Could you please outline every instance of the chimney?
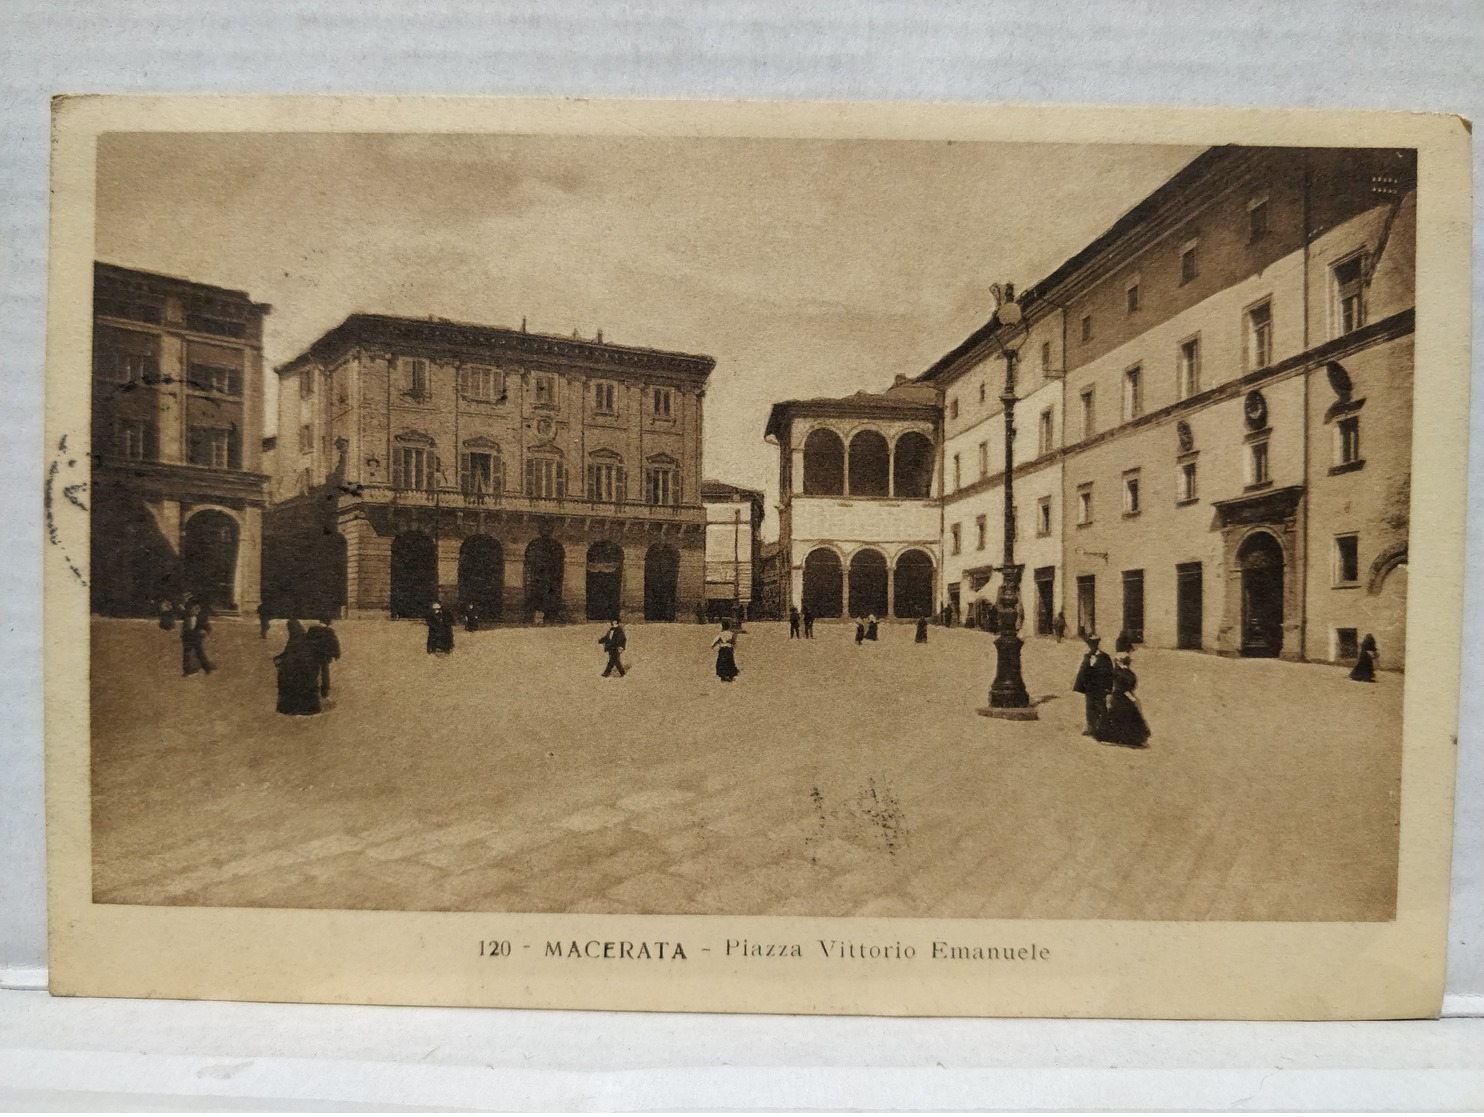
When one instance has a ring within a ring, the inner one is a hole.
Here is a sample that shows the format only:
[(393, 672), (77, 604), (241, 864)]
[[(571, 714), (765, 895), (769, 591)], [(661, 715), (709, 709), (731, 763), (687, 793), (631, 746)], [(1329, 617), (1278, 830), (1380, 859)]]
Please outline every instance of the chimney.
[(909, 377), (904, 374), (897, 374), (894, 379), (894, 387), (900, 386), (908, 382)]
[(596, 334), (596, 338), (595, 339), (597, 343), (603, 343), (603, 334), (601, 329), (599, 329)]

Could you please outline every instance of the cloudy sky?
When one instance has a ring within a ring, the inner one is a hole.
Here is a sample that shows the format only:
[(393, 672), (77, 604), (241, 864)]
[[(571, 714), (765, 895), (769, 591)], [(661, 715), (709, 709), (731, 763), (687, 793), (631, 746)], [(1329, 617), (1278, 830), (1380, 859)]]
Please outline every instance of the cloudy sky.
[(1198, 148), (881, 141), (391, 135), (113, 134), (100, 140), (96, 255), (103, 260), (243, 290), (274, 308), (265, 328), (266, 363), (282, 364), (353, 311), (441, 317), (568, 336), (603, 333), (606, 341), (708, 354), (718, 361), (706, 394), (705, 475), (766, 490), (776, 502), (777, 450), (761, 441), (767, 410), (776, 400), (882, 389), (899, 373), (916, 375), (982, 323), (992, 311), (991, 283), (1008, 279), (1024, 287), (1049, 272), (1197, 154)]

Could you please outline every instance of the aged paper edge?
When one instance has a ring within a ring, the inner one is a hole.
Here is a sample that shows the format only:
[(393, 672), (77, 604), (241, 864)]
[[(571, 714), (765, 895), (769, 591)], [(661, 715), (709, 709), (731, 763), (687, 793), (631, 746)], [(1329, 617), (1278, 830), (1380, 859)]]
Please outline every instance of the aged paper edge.
[[(91, 903), (88, 732), (88, 601), (63, 552), (87, 553), (86, 538), (44, 548), (49, 953), (52, 991), (57, 994), (311, 1002), (693, 1011), (1146, 1018), (1337, 1019), (1430, 1017), (1439, 1013), (1444, 978), (1463, 584), (1470, 301), (1470, 128), (1461, 118), (1400, 113), (817, 103), (612, 101), (472, 98), (82, 96), (54, 102), (45, 450), (49, 460), (65, 436), (73, 450), (87, 445), (90, 348), (96, 137), (113, 131), (477, 132), (850, 137), (1011, 142), (1388, 146), (1418, 148), (1417, 324), (1410, 554), (1408, 615), (1410, 664), (1405, 683), (1398, 913), (1391, 923), (1178, 923), (1109, 921), (824, 919), (775, 917), (531, 915), (117, 906)], [(545, 959), (541, 943), (577, 939), (722, 943), (726, 939), (916, 945), (914, 961), (724, 959), (689, 948), (687, 960), (639, 965)], [(969, 968), (924, 957), (934, 938), (972, 944), (1045, 947), (1046, 963)], [(501, 965), (476, 956), (479, 939), (536, 943), (533, 956)]]

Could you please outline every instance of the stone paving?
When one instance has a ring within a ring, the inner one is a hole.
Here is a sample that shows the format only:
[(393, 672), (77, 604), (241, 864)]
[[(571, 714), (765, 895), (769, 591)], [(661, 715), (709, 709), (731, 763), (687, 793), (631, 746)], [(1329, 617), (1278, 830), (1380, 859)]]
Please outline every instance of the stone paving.
[(851, 627), (820, 622), (815, 641), (788, 641), (785, 625), (753, 624), (739, 642), (740, 679), (725, 685), (713, 676), (709, 626), (630, 626), (627, 678), (601, 679), (600, 626), (460, 632), (452, 657), (426, 656), (423, 628), (409, 622), (342, 622), (331, 707), (313, 719), (275, 715), (272, 656), (284, 642), (281, 623), (262, 641), (253, 623), (220, 621), (209, 642), (215, 674), (180, 678), (178, 639), (145, 621), (94, 621), (94, 885), (97, 901), (112, 903), (449, 910), (1149, 919), (1386, 920), (1394, 908), (1402, 678), (1385, 673), (1374, 686), (1351, 683), (1340, 668), (1148, 650), (1134, 656), (1153, 739), (1145, 751), (1102, 745), (1081, 736), (1081, 698), (1069, 692), (1080, 644), (1028, 641), (1024, 671), (1042, 718), (1025, 724), (976, 717), (993, 673), (993, 646), (982, 632), (932, 629), (928, 645), (914, 646), (909, 625), (884, 625), (879, 645), (854, 646)]

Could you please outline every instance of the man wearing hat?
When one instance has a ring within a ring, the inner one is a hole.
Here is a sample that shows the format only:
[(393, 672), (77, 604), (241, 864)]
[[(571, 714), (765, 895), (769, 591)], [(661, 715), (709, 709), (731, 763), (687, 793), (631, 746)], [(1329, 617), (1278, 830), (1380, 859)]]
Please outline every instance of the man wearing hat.
[(1094, 736), (1106, 712), (1108, 695), (1112, 688), (1113, 676), (1113, 665), (1109, 656), (1100, 650), (1100, 638), (1095, 634), (1088, 634), (1085, 638), (1088, 649), (1081, 662), (1073, 687), (1074, 691), (1083, 694), (1085, 699), (1086, 725), (1083, 735)]

